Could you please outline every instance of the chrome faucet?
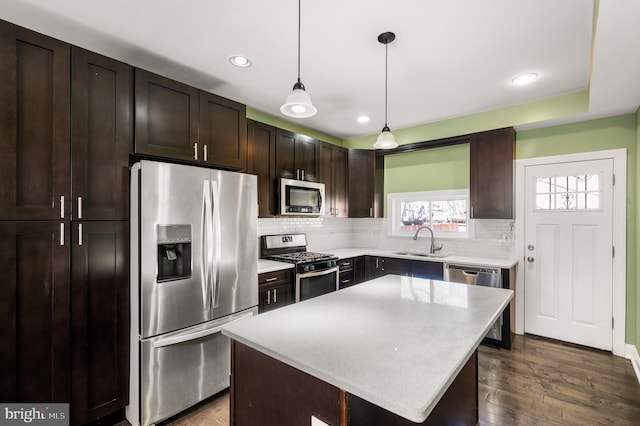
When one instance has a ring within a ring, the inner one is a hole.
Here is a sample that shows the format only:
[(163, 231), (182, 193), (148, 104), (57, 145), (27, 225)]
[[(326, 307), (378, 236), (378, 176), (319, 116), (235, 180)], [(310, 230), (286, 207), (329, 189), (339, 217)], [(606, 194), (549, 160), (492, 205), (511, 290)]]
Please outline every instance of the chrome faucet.
[(419, 227), (413, 237), (413, 240), (417, 240), (419, 234), (422, 229), (427, 229), (430, 233), (430, 243), (429, 254), (433, 254), (437, 251), (441, 250), (443, 248), (443, 244), (439, 244), (441, 245), (437, 247), (434, 245), (434, 235), (433, 230), (428, 226), (424, 225)]

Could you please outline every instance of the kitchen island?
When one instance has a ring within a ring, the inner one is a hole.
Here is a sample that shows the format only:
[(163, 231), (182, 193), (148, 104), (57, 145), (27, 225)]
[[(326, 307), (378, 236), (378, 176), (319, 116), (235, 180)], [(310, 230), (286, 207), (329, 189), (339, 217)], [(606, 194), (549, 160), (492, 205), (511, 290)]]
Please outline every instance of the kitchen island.
[(223, 333), (232, 339), (231, 417), (233, 425), (311, 424), (312, 415), (329, 425), (400, 424), (442, 424), (451, 420), (457, 424), (475, 424), (477, 420), (477, 348), (487, 331), (512, 298), (513, 291), (392, 275), (388, 275), (361, 284), (237, 322), (223, 328)]

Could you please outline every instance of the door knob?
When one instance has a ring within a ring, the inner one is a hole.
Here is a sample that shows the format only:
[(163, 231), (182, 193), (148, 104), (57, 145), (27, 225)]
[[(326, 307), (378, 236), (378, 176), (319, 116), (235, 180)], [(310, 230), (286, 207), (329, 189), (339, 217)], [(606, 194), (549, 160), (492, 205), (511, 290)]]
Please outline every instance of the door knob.
[(534, 258), (532, 257), (527, 257), (527, 261), (530, 263), (534, 262)]

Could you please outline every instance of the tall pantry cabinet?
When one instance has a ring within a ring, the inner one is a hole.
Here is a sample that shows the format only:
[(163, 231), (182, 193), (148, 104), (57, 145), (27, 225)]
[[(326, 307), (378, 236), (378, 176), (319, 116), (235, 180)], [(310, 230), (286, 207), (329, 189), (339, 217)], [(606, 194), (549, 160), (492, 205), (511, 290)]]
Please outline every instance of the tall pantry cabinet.
[(128, 356), (128, 154), (131, 140), (132, 72), (129, 66), (0, 20), (0, 254), (1, 286), (0, 312), (0, 400), (6, 402), (70, 402), (72, 424), (84, 423), (122, 409), (127, 402)]

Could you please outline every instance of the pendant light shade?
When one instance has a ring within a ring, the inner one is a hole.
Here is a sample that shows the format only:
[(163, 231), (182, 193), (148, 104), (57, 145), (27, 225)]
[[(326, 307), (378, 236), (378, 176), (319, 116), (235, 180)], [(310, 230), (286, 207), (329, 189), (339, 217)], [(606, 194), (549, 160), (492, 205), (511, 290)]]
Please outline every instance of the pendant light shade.
[(285, 116), (300, 118), (307, 118), (315, 115), (317, 111), (316, 107), (312, 104), (310, 96), (308, 95), (302, 82), (300, 80), (293, 86), (293, 90), (288, 96), (284, 104), (281, 106), (280, 110)]
[(317, 108), (312, 104), (310, 96), (306, 92), (305, 87), (300, 78), (300, 55), (301, 11), (300, 0), (298, 0), (298, 76), (297, 81), (294, 85), (292, 91), (288, 96), (285, 102), (281, 107), (280, 110), (286, 116), (297, 118), (307, 118), (317, 114)]
[(389, 149), (396, 148), (398, 145), (388, 126), (387, 121), (388, 90), (388, 44), (395, 40), (395, 34), (391, 32), (386, 32), (378, 35), (378, 41), (385, 45), (385, 124), (373, 147), (377, 149)]

